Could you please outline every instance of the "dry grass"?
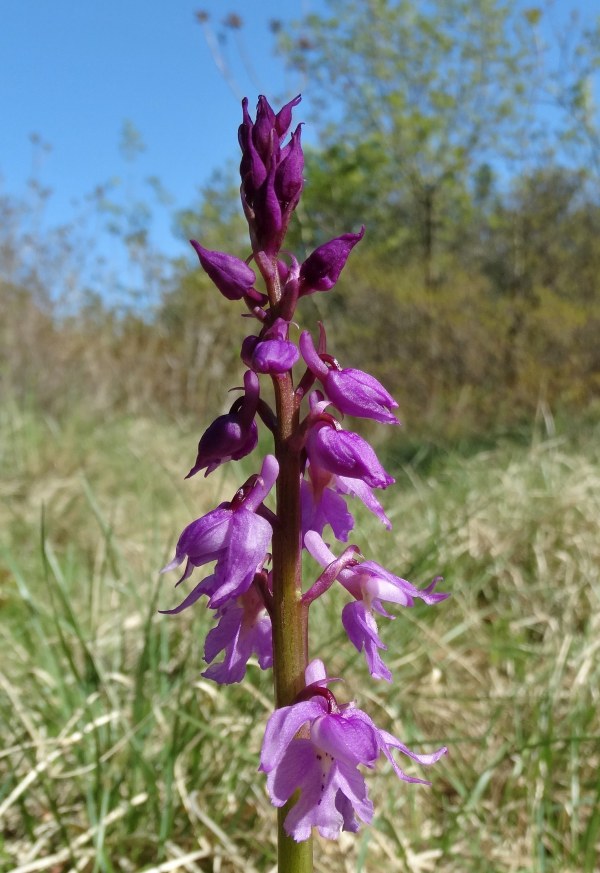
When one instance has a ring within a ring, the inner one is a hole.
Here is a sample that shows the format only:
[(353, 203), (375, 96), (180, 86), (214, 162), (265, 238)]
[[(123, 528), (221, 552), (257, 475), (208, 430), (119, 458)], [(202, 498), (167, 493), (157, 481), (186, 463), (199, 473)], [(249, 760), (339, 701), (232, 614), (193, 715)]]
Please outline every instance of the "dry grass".
[[(157, 615), (157, 606), (173, 602), (169, 582), (156, 578), (182, 526), (231, 490), (244, 474), (235, 468), (204, 481), (180, 481), (193, 457), (195, 436), (171, 424), (132, 418), (93, 423), (74, 413), (60, 423), (5, 405), (1, 435), (0, 590), (2, 661), (0, 668), (0, 866), (8, 871), (271, 871), (275, 863), (274, 816), (255, 766), (270, 702), (270, 679), (253, 666), (242, 685), (222, 690), (199, 677), (207, 616), (202, 608), (172, 619)], [(600, 829), (600, 619), (600, 457), (592, 434), (577, 441), (538, 441), (526, 447), (506, 446), (464, 457), (449, 453), (427, 476), (408, 466), (386, 502), (395, 523), (392, 537), (366, 519), (357, 540), (377, 560), (422, 585), (440, 571), (453, 598), (433, 608), (417, 607), (382, 628), (395, 681), (393, 686), (368, 680), (363, 661), (345, 642), (339, 619), (342, 591), (315, 607), (312, 646), (377, 722), (423, 750), (446, 742), (451, 754), (430, 771), (432, 788), (399, 784), (384, 765), (369, 779), (377, 812), (374, 825), (335, 843), (316, 841), (317, 871), (495, 871), (572, 873), (596, 870)]]

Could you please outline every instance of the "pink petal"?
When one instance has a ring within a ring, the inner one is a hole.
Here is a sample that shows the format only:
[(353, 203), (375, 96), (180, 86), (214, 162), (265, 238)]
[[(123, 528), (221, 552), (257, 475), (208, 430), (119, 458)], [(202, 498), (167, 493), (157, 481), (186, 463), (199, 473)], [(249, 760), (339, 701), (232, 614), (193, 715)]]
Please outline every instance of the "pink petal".
[(379, 755), (379, 746), (376, 731), (370, 726), (359, 719), (344, 715), (327, 714), (316, 719), (311, 726), (311, 740), (335, 759), (353, 765), (360, 763), (372, 765)]
[(268, 720), (262, 745), (260, 770), (269, 773), (277, 766), (284, 756), (289, 745), (302, 725), (308, 721), (311, 721), (323, 714), (326, 704), (322, 697), (317, 697), (312, 699), (275, 710)]

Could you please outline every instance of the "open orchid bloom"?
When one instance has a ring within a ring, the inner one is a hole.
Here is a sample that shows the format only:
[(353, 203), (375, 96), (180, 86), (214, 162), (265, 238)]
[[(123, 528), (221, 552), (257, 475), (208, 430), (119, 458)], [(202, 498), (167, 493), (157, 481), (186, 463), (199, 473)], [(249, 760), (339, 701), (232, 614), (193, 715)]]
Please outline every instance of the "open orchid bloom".
[(350, 531), (354, 526), (354, 518), (348, 510), (343, 495), (356, 496), (390, 530), (391, 524), (383, 508), (368, 485), (359, 479), (335, 475), (321, 468), (316, 468), (308, 464), (301, 485), (302, 529), (303, 536), (310, 529), (322, 534), (325, 526), (329, 524), (337, 540), (346, 542)]
[[(337, 579), (354, 598), (353, 602), (345, 605), (342, 612), (342, 622), (349, 639), (358, 651), (364, 651), (369, 670), (373, 678), (391, 681), (392, 675), (379, 654), (379, 650), (388, 649), (379, 637), (375, 613), (390, 619), (395, 618), (383, 608), (382, 601), (406, 607), (413, 607), (415, 599), (420, 599), (429, 604), (433, 604), (448, 598), (448, 593), (434, 592), (439, 576), (425, 589), (419, 589), (406, 580), (393, 574), (375, 562), (369, 561), (359, 562), (352, 560), (338, 570)], [(336, 563), (337, 559), (315, 531), (310, 531), (305, 535), (304, 543), (310, 554), (325, 568)]]
[(279, 467), (275, 458), (269, 454), (264, 460), (260, 476), (255, 479), (247, 490), (241, 489), (231, 503), (221, 505), (216, 509), (193, 522), (184, 529), (178, 541), (174, 559), (160, 572), (167, 572), (179, 566), (186, 560), (186, 567), (177, 585), (189, 577), (195, 568), (216, 560), (213, 576), (200, 582), (175, 610), (165, 610), (169, 614), (179, 612), (191, 605), (203, 594), (209, 594), (209, 606), (216, 609), (232, 597), (237, 597), (246, 592), (265, 559), (272, 534), (271, 524), (255, 512), (276, 482)]
[(433, 764), (448, 751), (444, 747), (429, 755), (420, 755), (411, 751), (393, 735), (378, 729), (366, 713), (351, 704), (339, 705), (330, 691), (323, 686), (328, 681), (321, 660), (314, 660), (307, 669), (307, 685), (299, 702), (275, 711), (268, 721), (262, 747), (260, 769), (268, 774), (267, 787), (272, 803), (282, 807), (299, 788), (300, 796), (286, 817), (284, 826), (288, 835), (298, 842), (307, 839), (312, 827), (316, 827), (324, 838), (337, 839), (341, 830), (356, 831), (359, 827), (357, 819), (370, 823), (374, 808), (368, 797), (364, 777), (358, 769), (360, 765), (372, 768), (382, 753), (390, 760), (398, 777), (403, 781), (430, 784), (423, 780), (409, 776), (397, 765), (391, 750), (396, 749), (423, 765)]
[(306, 442), (306, 451), (312, 467), (319, 471), (324, 470), (335, 475), (362, 481), (369, 487), (385, 489), (396, 481), (383, 468), (371, 446), (358, 434), (343, 430), (332, 422), (318, 420), (309, 430)]

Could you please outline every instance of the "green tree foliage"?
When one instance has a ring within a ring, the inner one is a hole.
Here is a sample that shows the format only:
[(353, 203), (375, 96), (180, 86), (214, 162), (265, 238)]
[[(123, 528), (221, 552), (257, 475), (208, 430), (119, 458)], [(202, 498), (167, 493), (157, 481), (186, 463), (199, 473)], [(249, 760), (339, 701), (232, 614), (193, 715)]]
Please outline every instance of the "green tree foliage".
[[(474, 169), (491, 155), (511, 155), (518, 151), (530, 120), (528, 93), (534, 78), (526, 20), (515, 12), (515, 3), (494, 0), (437, 0), (423, 5), (407, 0), (329, 0), (330, 15), (310, 15), (281, 38), (281, 47), (291, 65), (305, 72), (311, 84), (311, 98), (317, 107), (329, 169), (345, 154), (356, 154), (357, 165), (365, 152), (375, 161), (379, 236), (386, 240), (385, 253), (397, 260), (418, 252), (428, 287), (436, 282), (438, 250), (453, 246), (452, 234), (445, 232), (463, 210), (467, 192), (474, 188)], [(372, 202), (374, 178), (364, 191), (364, 203)]]

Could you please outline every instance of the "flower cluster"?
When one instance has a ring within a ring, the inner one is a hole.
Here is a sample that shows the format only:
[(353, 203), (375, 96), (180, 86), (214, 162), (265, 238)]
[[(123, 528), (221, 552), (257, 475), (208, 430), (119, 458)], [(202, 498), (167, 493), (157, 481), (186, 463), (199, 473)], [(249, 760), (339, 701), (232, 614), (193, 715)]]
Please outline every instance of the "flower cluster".
[[(277, 639), (308, 639), (307, 629), (290, 635), (290, 621), (308, 622), (309, 606), (337, 581), (349, 597), (340, 617), (350, 643), (364, 655), (372, 678), (390, 682), (393, 677), (381, 654), (387, 648), (379, 635), (376, 617), (393, 619), (383, 604), (412, 607), (417, 599), (431, 605), (449, 596), (435, 591), (438, 578), (422, 590), (359, 553), (358, 546), (346, 546), (338, 556), (323, 539), (324, 534), (346, 544), (354, 523), (347, 498), (358, 498), (388, 529), (392, 526), (374, 492), (388, 488), (394, 482), (365, 438), (341, 425), (345, 415), (397, 426), (396, 402), (376, 378), (360, 370), (341, 366), (328, 350), (325, 327), (319, 323), (317, 340), (293, 321), (300, 298), (318, 292), (328, 292), (335, 286), (354, 246), (362, 239), (364, 232), (346, 233), (320, 246), (301, 262), (281, 249), (285, 234), (303, 187), (303, 161), (300, 125), (285, 142), (298, 96), (276, 113), (261, 95), (253, 121), (245, 99), (239, 137), (241, 151), (241, 200), (249, 226), (252, 254), (245, 260), (192, 243), (201, 265), (220, 293), (231, 301), (243, 301), (258, 330), (244, 339), (239, 356), (245, 368), (242, 394), (203, 433), (188, 478), (203, 470), (206, 477), (224, 463), (248, 457), (258, 445), (259, 424), (272, 433), (275, 449), (262, 460), (260, 472), (251, 476), (230, 500), (188, 525), (179, 538), (174, 557), (163, 572), (185, 565), (178, 585), (189, 579), (196, 568), (211, 566), (178, 606), (163, 612), (176, 615), (204, 597), (216, 620), (205, 641), (206, 677), (224, 685), (241, 681), (254, 654), (261, 669), (275, 668), (278, 707), (267, 723), (260, 766), (267, 775), (267, 789), (275, 807), (298, 797), (285, 820), (285, 832), (298, 842), (309, 838), (313, 826), (331, 839), (372, 819), (373, 809), (360, 767), (372, 768), (383, 753), (402, 781), (423, 782), (402, 772), (392, 753), (396, 750), (423, 765), (433, 764), (447, 751), (444, 747), (430, 755), (415, 754), (354, 705), (337, 703), (321, 660), (310, 660), (305, 649), (273, 645)], [(307, 551), (323, 570), (303, 593), (300, 569), (302, 553)], [(294, 658), (283, 672), (295, 674), (295, 688), (277, 687), (281, 659)], [(289, 585), (305, 609), (287, 614), (285, 591)], [(261, 395), (261, 376), (272, 378), (275, 409)], [(277, 484), (275, 508), (269, 495)]]

